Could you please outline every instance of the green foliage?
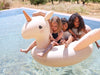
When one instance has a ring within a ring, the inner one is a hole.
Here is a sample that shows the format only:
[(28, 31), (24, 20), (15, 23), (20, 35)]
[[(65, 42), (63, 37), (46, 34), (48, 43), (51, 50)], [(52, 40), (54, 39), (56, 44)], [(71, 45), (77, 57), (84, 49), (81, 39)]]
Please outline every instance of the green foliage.
[(2, 1), (0, 4), (0, 11), (3, 7), (4, 3)]
[(97, 1), (100, 3), (100, 0)]
[(31, 4), (38, 5), (39, 4), (43, 4), (47, 2), (47, 0), (30, 0)]
[[(97, 2), (97, 3), (100, 3), (100, 0), (81, 0), (81, 1), (85, 1), (85, 2), (93, 2), (93, 3), (96, 3)], [(74, 1), (77, 1), (77, 0), (64, 0), (64, 1), (68, 2), (68, 1), (71, 2), (71, 1), (74, 2)], [(78, 0), (79, 1), (79, 0)]]
[(95, 3), (96, 2), (100, 2), (100, 0), (90, 0)]
[(0, 2), (0, 10), (7, 9), (11, 8), (10, 7), (10, 2), (4, 2), (6, 3)]
[(71, 0), (65, 0), (63, 1), (69, 2)]
[(34, 0), (30, 0), (31, 5), (34, 4)]

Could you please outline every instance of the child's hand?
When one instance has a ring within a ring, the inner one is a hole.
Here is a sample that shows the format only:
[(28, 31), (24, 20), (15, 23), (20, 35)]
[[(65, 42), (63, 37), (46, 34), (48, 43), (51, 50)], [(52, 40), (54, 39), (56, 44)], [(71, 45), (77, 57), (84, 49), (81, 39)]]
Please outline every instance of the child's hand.
[(77, 35), (75, 35), (75, 38), (77, 38)]
[(66, 41), (65, 40), (61, 40), (60, 43), (61, 45), (65, 44)]
[(59, 44), (57, 42), (53, 41), (50, 43), (54, 46), (58, 46)]
[(67, 48), (69, 44), (66, 40), (65, 44), (65, 48)]
[(24, 49), (26, 50), (23, 49), (20, 49), (20, 52), (28, 53), (28, 50)]
[(75, 40), (77, 37), (77, 35), (74, 35)]
[(52, 36), (51, 34), (49, 38), (52, 42), (53, 41), (55, 40)]

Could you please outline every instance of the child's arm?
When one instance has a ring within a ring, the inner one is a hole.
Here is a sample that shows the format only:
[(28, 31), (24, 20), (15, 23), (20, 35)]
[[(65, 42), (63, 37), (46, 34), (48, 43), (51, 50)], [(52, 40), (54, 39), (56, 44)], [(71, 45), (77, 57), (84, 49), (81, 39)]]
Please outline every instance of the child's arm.
[(65, 48), (67, 48), (67, 47), (74, 39), (74, 38), (71, 34), (68, 38), (68, 39), (65, 43)]
[(100, 46), (96, 40), (95, 43), (98, 49), (99, 47), (100, 49)]
[(90, 31), (85, 30), (87, 29), (82, 29), (82, 30), (85, 34), (89, 32)]
[(63, 35), (63, 31), (62, 31), (58, 33), (58, 36), (55, 40), (56, 42), (60, 40), (61, 39)]
[(77, 38), (76, 34), (70, 29), (68, 31), (76, 38)]
[(51, 34), (50, 35), (50, 39), (51, 41), (55, 41), (55, 40)]
[(26, 53), (31, 50), (35, 45), (36, 47), (36, 41), (34, 41), (34, 43), (33, 41), (31, 45), (30, 43), (30, 46), (26, 49), (20, 49), (20, 52), (22, 52)]

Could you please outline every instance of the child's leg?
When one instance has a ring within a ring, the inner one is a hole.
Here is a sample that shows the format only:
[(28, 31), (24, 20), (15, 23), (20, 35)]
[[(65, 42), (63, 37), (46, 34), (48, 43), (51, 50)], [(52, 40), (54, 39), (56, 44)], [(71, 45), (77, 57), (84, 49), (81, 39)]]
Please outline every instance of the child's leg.
[(36, 55), (43, 56), (49, 52), (53, 47), (53, 46), (58, 45), (58, 43), (54, 41), (52, 42), (51, 43), (42, 53), (39, 53)]
[(22, 52), (26, 53), (31, 50), (35, 45), (36, 47), (36, 41), (34, 41), (34, 43), (33, 41), (31, 45), (30, 43), (30, 46), (26, 49), (20, 49), (20, 52)]
[(36, 54), (39, 56), (44, 56), (46, 54), (52, 49), (53, 45), (51, 44), (41, 53)]

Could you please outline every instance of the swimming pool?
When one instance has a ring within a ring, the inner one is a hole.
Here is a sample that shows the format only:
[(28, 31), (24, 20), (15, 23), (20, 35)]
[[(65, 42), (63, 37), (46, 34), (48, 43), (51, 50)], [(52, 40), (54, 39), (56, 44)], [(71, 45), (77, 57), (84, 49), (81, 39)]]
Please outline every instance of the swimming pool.
[[(56, 68), (58, 67), (50, 67), (42, 65), (35, 61), (32, 57), (30, 53), (26, 54), (20, 52), (20, 48), (27, 48), (28, 46), (34, 39), (26, 40), (22, 38), (21, 34), (21, 30), (23, 25), (26, 21), (26, 20), (22, 12), (24, 9), (31, 17), (33, 12), (37, 11), (36, 9), (20, 8), (16, 9), (14, 9), (3, 11), (0, 12), (0, 75), (56, 75), (54, 74), (59, 75), (100, 75), (100, 49), (97, 49), (97, 48), (94, 43), (94, 49), (92, 54), (89, 58), (78, 64), (70, 66), (62, 67)], [(88, 19), (84, 18), (85, 22), (85, 24), (89, 25), (92, 29), (99, 28), (100, 28), (100, 20), (96, 21), (95, 19), (93, 20)], [(56, 16), (62, 17), (66, 17), (67, 19), (70, 17), (64, 14), (60, 14), (56, 13), (52, 16), (58, 15)], [(100, 44), (100, 41), (98, 41), (99, 42)]]

